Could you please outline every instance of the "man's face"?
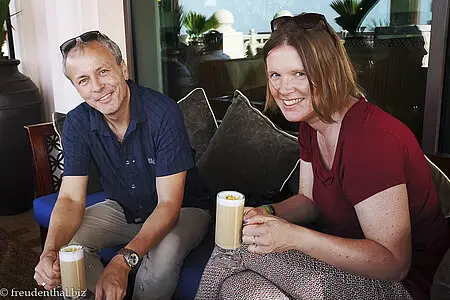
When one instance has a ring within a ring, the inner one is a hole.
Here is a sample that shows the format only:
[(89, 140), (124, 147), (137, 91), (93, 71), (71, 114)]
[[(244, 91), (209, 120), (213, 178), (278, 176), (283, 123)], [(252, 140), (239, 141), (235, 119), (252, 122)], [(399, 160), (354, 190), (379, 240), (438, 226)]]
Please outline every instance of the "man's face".
[(68, 54), (66, 64), (66, 68), (68, 76), (83, 99), (92, 107), (96, 109), (106, 116), (112, 116), (117, 115), (122, 111), (128, 109), (129, 90), (126, 81), (128, 74), (124, 61), (117, 65), (116, 59), (110, 51), (100, 43), (94, 41), (89, 43), (88, 46), (80, 50), (74, 50)]

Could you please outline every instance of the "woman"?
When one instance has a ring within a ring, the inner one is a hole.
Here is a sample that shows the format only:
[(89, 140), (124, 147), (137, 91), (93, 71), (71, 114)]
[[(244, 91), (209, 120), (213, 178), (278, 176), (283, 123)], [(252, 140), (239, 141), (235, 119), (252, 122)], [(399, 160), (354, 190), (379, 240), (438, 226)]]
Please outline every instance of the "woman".
[[(432, 181), (430, 170), (419, 145), (410, 130), (399, 121), (364, 99), (355, 81), (355, 73), (339, 38), (321, 14), (304, 14), (293, 17), (282, 17), (272, 21), (272, 34), (263, 50), (268, 81), (267, 109), (279, 108), (287, 120), (293, 122), (302, 121), (299, 129), (300, 161), (299, 194), (269, 208), (245, 208), (243, 243), (249, 245), (240, 251), (244, 264), (239, 270), (218, 268), (209, 262), (204, 272), (196, 299), (391, 299), (427, 299), (433, 275), (449, 244), (449, 234)], [(320, 232), (300, 226), (317, 218), (324, 224)]]

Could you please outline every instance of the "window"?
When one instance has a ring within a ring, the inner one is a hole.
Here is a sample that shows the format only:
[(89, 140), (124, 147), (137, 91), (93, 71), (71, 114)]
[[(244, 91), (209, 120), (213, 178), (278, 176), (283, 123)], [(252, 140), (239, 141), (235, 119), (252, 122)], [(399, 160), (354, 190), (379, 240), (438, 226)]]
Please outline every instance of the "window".
[[(427, 83), (432, 18), (432, 0), (374, 0), (371, 7), (364, 8), (367, 12), (359, 24), (347, 25), (339, 20), (339, 8), (330, 7), (331, 0), (304, 1), (282, 0), (253, 0), (249, 1), (233, 0), (159, 0), (157, 9), (160, 22), (159, 35), (160, 34), (162, 90), (174, 99), (179, 99), (194, 87), (202, 86), (209, 97), (227, 96), (239, 89), (257, 104), (265, 101), (265, 83), (264, 64), (260, 55), (261, 48), (270, 35), (270, 22), (276, 15), (295, 14), (303, 12), (315, 12), (324, 14), (329, 22), (342, 39), (357, 72), (358, 80), (363, 89), (368, 100), (376, 104), (399, 119), (409, 127), (417, 137), (418, 141), (422, 142)], [(207, 19), (214, 15), (218, 17), (218, 37), (190, 29), (177, 21), (179, 6), (184, 13), (193, 12), (203, 15)], [(446, 0), (433, 0), (442, 7), (447, 7)], [(446, 16), (438, 18), (446, 20), (448, 12), (439, 12)], [(278, 124), (283, 127), (283, 119)], [(136, 57), (136, 62), (142, 58)]]

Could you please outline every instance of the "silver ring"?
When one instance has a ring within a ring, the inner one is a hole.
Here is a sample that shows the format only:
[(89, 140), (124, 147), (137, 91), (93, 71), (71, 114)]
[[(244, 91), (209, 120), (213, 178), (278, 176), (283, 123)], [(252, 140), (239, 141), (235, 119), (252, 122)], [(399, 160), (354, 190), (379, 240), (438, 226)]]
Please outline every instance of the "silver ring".
[(255, 244), (255, 240), (256, 236), (253, 236), (252, 243), (254, 246)]
[(46, 284), (46, 282), (44, 282), (40, 285), (44, 287)]

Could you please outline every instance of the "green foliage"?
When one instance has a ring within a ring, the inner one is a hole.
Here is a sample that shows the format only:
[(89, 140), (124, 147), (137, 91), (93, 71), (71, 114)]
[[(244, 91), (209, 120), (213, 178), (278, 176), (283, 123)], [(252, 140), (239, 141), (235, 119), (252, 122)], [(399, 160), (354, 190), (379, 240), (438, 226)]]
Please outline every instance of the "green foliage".
[[(9, 17), (8, 11), (10, 0), (0, 0), (0, 49), (3, 45), (6, 39), (6, 34), (5, 25), (6, 21)], [(3, 52), (0, 51), (0, 58), (3, 57)]]
[(354, 36), (361, 30), (361, 24), (366, 16), (372, 9), (380, 0), (333, 0), (330, 5), (340, 16), (335, 19), (336, 23), (344, 29)]
[(161, 27), (174, 28), (178, 28), (178, 34), (182, 26), (184, 17), (183, 12), (183, 7), (177, 3), (171, 3), (174, 1), (168, 0), (162, 0), (159, 2), (160, 24)]
[(213, 14), (210, 18), (206, 19), (206, 16), (199, 14), (195, 12), (190, 11), (185, 15), (183, 24), (187, 30), (187, 34), (191, 36), (195, 41), (202, 34), (210, 30), (218, 27), (219, 23), (216, 17)]
[(163, 43), (166, 47), (177, 48), (178, 44), (179, 35), (183, 22), (184, 18), (183, 7), (176, 2), (169, 0), (162, 0), (158, 2), (159, 7), (160, 25), (161, 31), (161, 35)]

